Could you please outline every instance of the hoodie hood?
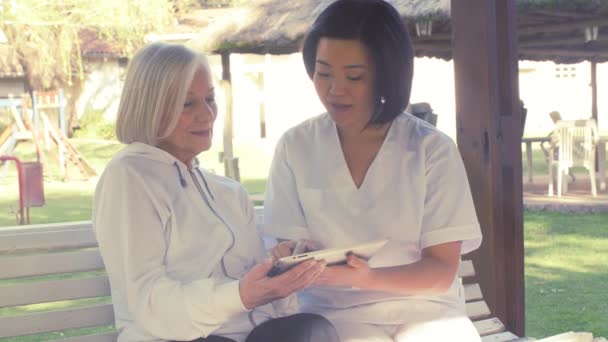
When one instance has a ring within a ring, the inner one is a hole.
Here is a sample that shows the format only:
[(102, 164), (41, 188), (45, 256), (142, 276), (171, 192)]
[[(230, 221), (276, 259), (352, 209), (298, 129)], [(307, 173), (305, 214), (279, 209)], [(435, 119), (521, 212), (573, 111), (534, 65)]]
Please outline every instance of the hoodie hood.
[[(122, 157), (131, 157), (142, 158), (162, 163), (163, 164), (170, 165), (174, 167), (181, 186), (186, 188), (187, 184), (184, 174), (186, 174), (191, 170), (188, 166), (171, 154), (155, 146), (139, 142), (133, 142), (118, 153)], [(192, 162), (192, 170), (197, 170), (204, 182), (206, 187), (209, 188), (204, 177), (198, 167), (199, 163), (198, 159), (195, 157)]]
[(119, 152), (119, 155), (131, 157), (138, 157), (156, 161), (166, 164), (172, 165), (176, 162), (183, 168), (187, 169), (186, 165), (175, 157), (169, 153), (157, 147), (148, 144), (137, 142), (133, 142), (125, 147), (124, 149)]

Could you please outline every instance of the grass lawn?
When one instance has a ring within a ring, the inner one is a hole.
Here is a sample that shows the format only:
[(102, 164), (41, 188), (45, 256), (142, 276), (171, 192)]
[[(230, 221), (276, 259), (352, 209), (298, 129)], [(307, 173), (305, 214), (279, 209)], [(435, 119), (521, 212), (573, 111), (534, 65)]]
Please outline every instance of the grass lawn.
[[(597, 336), (608, 337), (608, 241), (608, 214), (572, 214), (525, 212), (525, 237), (526, 307), (527, 335), (538, 338), (568, 331), (588, 331)], [(39, 208), (32, 208), (31, 213), (32, 223), (89, 220), (90, 216), (95, 180), (85, 181), (61, 182), (51, 161), (49, 175), (45, 181), (46, 206)], [(16, 209), (17, 199), (16, 181), (12, 165), (6, 177), (0, 177), (0, 227), (14, 225), (16, 217), (9, 212)], [(111, 155), (122, 147), (117, 143), (82, 140), (74, 140), (77, 146), (96, 169), (101, 171)], [(255, 158), (249, 156), (248, 162), (242, 164), (243, 185), (251, 194), (263, 194), (266, 180), (259, 178), (260, 170), (256, 171), (254, 177), (246, 179), (247, 171), (254, 167), (265, 167), (253, 164)], [(11, 315), (83, 304), (77, 301), (68, 303), (64, 302), (42, 305), (0, 309), (0, 315)], [(534, 153), (534, 173), (546, 173), (546, 165), (541, 151), (537, 149)], [(40, 341), (59, 337), (58, 332), (29, 338), (9, 339), (0, 339), (0, 342), (17, 341)], [(33, 151), (26, 146), (19, 150), (24, 161), (34, 159)], [(82, 330), (66, 332), (71, 335), (90, 330)]]
[(596, 336), (608, 337), (608, 214), (583, 214), (539, 213), (525, 212), (525, 268), (526, 294), (526, 323), (528, 336), (541, 337), (567, 331), (584, 331), (591, 332)]

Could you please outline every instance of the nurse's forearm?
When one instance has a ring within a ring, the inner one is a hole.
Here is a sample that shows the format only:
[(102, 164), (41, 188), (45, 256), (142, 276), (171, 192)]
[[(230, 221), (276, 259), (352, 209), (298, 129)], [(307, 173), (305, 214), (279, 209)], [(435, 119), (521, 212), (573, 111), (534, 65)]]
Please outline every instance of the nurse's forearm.
[(423, 252), (423, 256), (421, 260), (412, 264), (399, 266), (370, 269), (369, 275), (359, 287), (369, 289), (396, 293), (411, 294), (443, 293), (449, 289), (456, 275), (459, 266), (461, 242), (452, 242), (445, 244), (439, 245), (427, 248)]
[(452, 283), (455, 275), (448, 266), (430, 258), (425, 258), (413, 264), (407, 265), (372, 269), (370, 273), (370, 277), (361, 287), (366, 289), (406, 294), (442, 293), (448, 290)]

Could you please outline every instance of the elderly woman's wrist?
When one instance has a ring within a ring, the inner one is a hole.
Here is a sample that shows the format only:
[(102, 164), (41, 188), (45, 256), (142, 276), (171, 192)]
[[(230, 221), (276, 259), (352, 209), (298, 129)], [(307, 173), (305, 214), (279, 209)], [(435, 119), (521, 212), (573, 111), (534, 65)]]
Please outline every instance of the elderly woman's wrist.
[(246, 283), (245, 285), (242, 279), (239, 281), (238, 288), (239, 292), (240, 300), (243, 305), (247, 310), (251, 310), (257, 306), (250, 290), (251, 289), (248, 289)]

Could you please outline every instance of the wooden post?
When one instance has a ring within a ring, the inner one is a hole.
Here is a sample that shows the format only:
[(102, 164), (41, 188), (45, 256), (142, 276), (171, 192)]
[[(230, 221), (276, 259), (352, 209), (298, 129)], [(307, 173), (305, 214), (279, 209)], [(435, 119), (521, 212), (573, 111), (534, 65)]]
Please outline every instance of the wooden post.
[(24, 120), (30, 131), (32, 135), (32, 140), (34, 144), (36, 151), (36, 155), (37, 161), (43, 165), (43, 169), (47, 169), (48, 171), (48, 166), (46, 160), (45, 152), (42, 146), (40, 139), (40, 133), (38, 125), (34, 121), (30, 119), (28, 111), (28, 104), (26, 100), (26, 93), (22, 97), (22, 111)]
[(260, 127), (259, 125), (260, 138), (266, 138), (266, 110), (265, 106), (266, 100), (266, 88), (265, 84), (266, 72), (265, 68), (264, 71), (256, 73), (253, 78), (254, 78), (258, 91), (259, 96), (258, 98), (259, 120)]
[(597, 94), (597, 64), (595, 61), (591, 61), (591, 96), (592, 102), (591, 113), (591, 117), (595, 119), (599, 126), (598, 117)]
[(59, 119), (58, 123), (60, 132), (67, 136), (67, 132), (68, 132), (66, 124), (65, 113), (65, 108), (66, 102), (63, 89), (59, 89), (58, 92), (56, 100), (59, 107), (58, 111)]
[(221, 53), (222, 67), (222, 79), (221, 83), (225, 98), (224, 117), (223, 147), (224, 145), (223, 157), (225, 172), (225, 176), (232, 178), (238, 181), (240, 180), (238, 165), (238, 158), (234, 158), (233, 145), (233, 103), (231, 77), (230, 62), (230, 53), (226, 52)]
[(509, 330), (521, 336), (525, 333), (523, 253), (523, 201), (521, 157), (521, 110), (519, 101), (516, 4), (512, 1), (492, 0), (452, 0), (452, 38), (455, 78), (458, 146), (464, 161), (483, 234), (483, 243), (480, 249), (471, 254), (477, 270), (484, 297), (494, 314), (503, 322)]
[[(591, 80), (590, 84), (591, 88), (591, 117), (595, 120), (599, 127), (598, 115), (597, 96), (597, 65), (596, 61), (591, 61)], [(596, 149), (596, 156), (595, 169), (597, 173), (599, 170), (599, 149)]]

